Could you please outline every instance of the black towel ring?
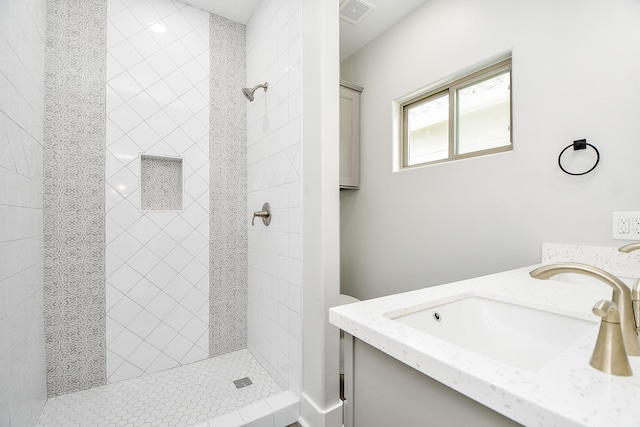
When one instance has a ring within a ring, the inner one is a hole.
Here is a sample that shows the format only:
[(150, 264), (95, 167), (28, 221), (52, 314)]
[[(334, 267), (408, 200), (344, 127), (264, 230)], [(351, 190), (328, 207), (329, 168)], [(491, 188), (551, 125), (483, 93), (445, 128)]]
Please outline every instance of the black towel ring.
[[(580, 139), (582, 140), (577, 140), (563, 149), (560, 154), (558, 158), (558, 164), (562, 171), (569, 175), (576, 176), (584, 175), (594, 170), (597, 166), (600, 160), (600, 154), (595, 146), (586, 142), (586, 139)], [(597, 157), (594, 165), (588, 170), (584, 172), (578, 173), (569, 172), (563, 167), (562, 162), (562, 156), (569, 148), (573, 147), (574, 150), (579, 150), (586, 149), (587, 146), (591, 147), (595, 152)]]

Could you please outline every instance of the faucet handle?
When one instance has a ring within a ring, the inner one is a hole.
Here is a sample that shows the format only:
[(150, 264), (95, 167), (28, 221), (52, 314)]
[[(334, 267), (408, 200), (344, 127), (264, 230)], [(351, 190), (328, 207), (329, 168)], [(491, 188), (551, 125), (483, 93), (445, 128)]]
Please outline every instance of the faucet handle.
[(593, 306), (592, 312), (607, 322), (616, 324), (620, 324), (619, 314), (617, 305), (611, 301), (607, 300), (600, 300)]
[(609, 374), (621, 376), (631, 376), (632, 373), (624, 343), (620, 322), (620, 318), (617, 305), (611, 301), (605, 300), (600, 300), (593, 307), (593, 313), (602, 318), (601, 324), (593, 353), (590, 361), (590, 365), (595, 368)]

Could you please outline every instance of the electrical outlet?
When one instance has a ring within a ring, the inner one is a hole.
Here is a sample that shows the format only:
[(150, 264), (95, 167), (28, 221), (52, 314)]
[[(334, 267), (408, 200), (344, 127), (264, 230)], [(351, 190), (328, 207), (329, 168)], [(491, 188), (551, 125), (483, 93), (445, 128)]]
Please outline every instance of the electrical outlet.
[(612, 231), (612, 235), (613, 239), (628, 240), (640, 240), (640, 212), (613, 212)]
[(628, 234), (629, 232), (629, 218), (627, 217), (622, 217), (618, 218), (618, 233), (621, 234)]

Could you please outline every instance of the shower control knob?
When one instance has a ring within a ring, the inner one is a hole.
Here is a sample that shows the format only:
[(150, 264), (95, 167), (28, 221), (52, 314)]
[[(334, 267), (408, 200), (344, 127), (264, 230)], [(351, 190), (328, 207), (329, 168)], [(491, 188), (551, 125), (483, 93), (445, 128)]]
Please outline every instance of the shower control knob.
[(262, 218), (263, 223), (266, 227), (270, 224), (271, 220), (271, 212), (270, 205), (268, 202), (263, 204), (262, 210), (253, 213), (252, 223), (250, 224), (254, 225), (255, 218), (258, 217)]

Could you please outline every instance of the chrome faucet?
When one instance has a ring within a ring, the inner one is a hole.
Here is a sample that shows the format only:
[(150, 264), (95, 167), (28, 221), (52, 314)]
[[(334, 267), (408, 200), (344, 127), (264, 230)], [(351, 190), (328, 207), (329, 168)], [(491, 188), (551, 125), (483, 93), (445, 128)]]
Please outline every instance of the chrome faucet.
[[(633, 285), (632, 290), (632, 308), (635, 321), (636, 333), (640, 332), (640, 279), (636, 279)], [(617, 250), (624, 253), (628, 253), (632, 252), (636, 250), (640, 250), (640, 242), (624, 245)]]
[(627, 354), (631, 356), (636, 356), (640, 355), (640, 342), (636, 333), (636, 329), (632, 309), (632, 304), (631, 291), (624, 283), (614, 276), (601, 269), (588, 265), (577, 263), (559, 263), (541, 267), (530, 272), (531, 277), (538, 279), (548, 279), (556, 275), (564, 273), (574, 273), (589, 276), (599, 280), (613, 288), (613, 292), (612, 301), (618, 309), (623, 339)]

